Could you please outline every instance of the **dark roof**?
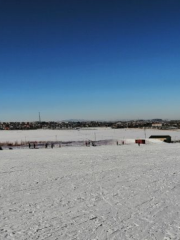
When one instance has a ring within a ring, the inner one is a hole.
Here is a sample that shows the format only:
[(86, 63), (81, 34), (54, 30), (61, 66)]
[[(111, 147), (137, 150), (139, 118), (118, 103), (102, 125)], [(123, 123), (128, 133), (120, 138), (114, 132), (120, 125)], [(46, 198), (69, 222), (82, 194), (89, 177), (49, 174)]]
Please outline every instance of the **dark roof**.
[(152, 135), (148, 138), (171, 138), (171, 136), (169, 135)]

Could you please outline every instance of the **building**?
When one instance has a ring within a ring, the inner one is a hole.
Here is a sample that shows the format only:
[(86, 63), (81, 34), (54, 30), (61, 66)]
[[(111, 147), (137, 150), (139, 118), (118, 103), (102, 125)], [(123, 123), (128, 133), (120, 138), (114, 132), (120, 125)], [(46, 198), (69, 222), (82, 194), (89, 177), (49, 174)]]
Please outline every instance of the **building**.
[(136, 138), (135, 143), (140, 144), (145, 144), (145, 142), (146, 144), (145, 139), (137, 139)]
[(158, 139), (164, 142), (171, 143), (171, 136), (167, 135), (152, 135), (148, 138), (153, 139)]
[(163, 124), (161, 123), (152, 123), (152, 128), (162, 128)]

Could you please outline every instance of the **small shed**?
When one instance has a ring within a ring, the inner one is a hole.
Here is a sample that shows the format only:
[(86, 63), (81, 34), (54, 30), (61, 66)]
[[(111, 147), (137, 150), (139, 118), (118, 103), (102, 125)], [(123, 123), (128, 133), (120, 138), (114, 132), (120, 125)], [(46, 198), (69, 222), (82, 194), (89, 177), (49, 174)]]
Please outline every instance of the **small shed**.
[(145, 142), (146, 144), (145, 139), (137, 139), (136, 138), (135, 143), (140, 144), (145, 144)]
[(152, 135), (148, 138), (153, 139), (158, 139), (164, 142), (171, 143), (171, 136), (167, 135)]

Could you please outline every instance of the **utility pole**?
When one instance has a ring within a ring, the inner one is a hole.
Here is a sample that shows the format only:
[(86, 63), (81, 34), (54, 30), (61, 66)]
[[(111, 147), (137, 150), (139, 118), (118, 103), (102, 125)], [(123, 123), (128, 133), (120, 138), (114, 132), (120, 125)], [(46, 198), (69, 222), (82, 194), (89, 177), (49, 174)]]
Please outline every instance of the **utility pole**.
[(146, 128), (144, 126), (144, 130), (145, 138), (146, 140)]

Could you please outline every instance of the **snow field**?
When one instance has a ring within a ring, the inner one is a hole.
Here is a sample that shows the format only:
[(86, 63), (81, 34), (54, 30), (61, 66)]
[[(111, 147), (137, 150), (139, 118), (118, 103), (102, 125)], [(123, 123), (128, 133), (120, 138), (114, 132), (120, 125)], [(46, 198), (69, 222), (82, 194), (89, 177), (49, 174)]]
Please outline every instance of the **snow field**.
[(90, 130), (85, 129), (75, 130), (31, 130), (15, 131), (17, 130), (9, 131), (0, 131), (0, 142), (13, 142), (18, 141), (20, 144), (21, 140), (22, 142), (35, 141), (84, 141), (89, 140), (93, 141), (97, 140), (107, 140), (111, 139), (120, 140), (133, 139), (144, 138), (148, 138), (152, 135), (170, 135), (172, 138), (172, 140), (180, 140), (180, 130), (166, 131), (160, 130), (146, 129), (145, 131), (142, 129), (121, 129), (101, 128), (92, 129), (88, 129)]
[(63, 240), (90, 240), (94, 239), (99, 240), (133, 240), (157, 239), (159, 240), (180, 239), (180, 157), (180, 144), (153, 144), (139, 146), (135, 145), (115, 146), (87, 147), (51, 149), (41, 149), (4, 151), (0, 151), (0, 239), (34, 240), (38, 239)]

